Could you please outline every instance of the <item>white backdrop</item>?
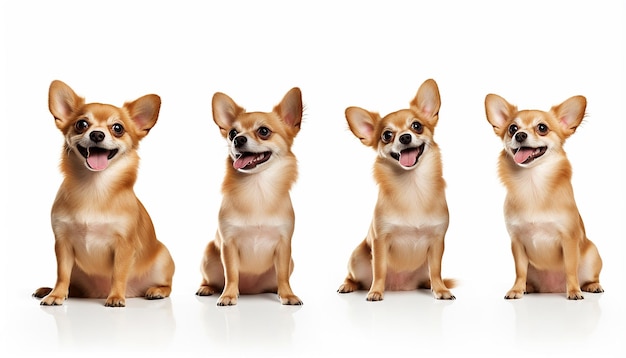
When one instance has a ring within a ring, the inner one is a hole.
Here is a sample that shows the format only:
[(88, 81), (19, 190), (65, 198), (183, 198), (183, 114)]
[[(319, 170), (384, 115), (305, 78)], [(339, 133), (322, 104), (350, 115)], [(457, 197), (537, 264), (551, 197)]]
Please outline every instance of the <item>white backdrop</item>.
[[(349, 254), (365, 235), (377, 195), (371, 172), (374, 154), (348, 131), (343, 111), (349, 106), (358, 106), (384, 114), (407, 107), (423, 80), (435, 78), (441, 91), (442, 105), (435, 137), (442, 150), (451, 219), (442, 273), (460, 280), (457, 301), (491, 287), (499, 300), (514, 282), (513, 264), (502, 216), (504, 192), (496, 176), (496, 158), (502, 146), (484, 117), (484, 95), (495, 92), (521, 108), (546, 110), (573, 95), (587, 96), (587, 118), (565, 147), (573, 166), (575, 196), (590, 238), (596, 243), (606, 264), (601, 277), (608, 295), (624, 294), (624, 166), (623, 153), (624, 114), (624, 1), (378, 1), (259, 1), (183, 1), (74, 1), (3, 2), (1, 47), (2, 195), (2, 276), (6, 290), (0, 302), (9, 305), (26, 300), (26, 305), (37, 305), (27, 296), (40, 285), (53, 285), (56, 277), (52, 233), (49, 222), (50, 207), (62, 178), (57, 168), (63, 140), (47, 107), (48, 86), (53, 79), (63, 80), (88, 101), (120, 104), (152, 92), (163, 98), (159, 122), (140, 145), (141, 165), (135, 190), (153, 218), (159, 239), (169, 247), (177, 266), (173, 297), (193, 295), (200, 281), (199, 264), (204, 246), (214, 236), (227, 148), (212, 120), (210, 101), (214, 92), (223, 91), (248, 110), (269, 111), (292, 86), (301, 87), (306, 108), (301, 131), (294, 148), (300, 164), (300, 178), (291, 191), (297, 218), (292, 250), (296, 266), (291, 285), (306, 305), (315, 306), (319, 294), (333, 293), (344, 278)], [(19, 312), (5, 313), (9, 325), (19, 321)]]

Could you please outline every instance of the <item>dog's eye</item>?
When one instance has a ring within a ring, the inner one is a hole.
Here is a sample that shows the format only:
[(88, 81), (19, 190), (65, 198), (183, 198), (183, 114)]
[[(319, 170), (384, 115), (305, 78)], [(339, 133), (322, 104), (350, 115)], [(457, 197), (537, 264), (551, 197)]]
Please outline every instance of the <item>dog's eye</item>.
[(125, 132), (124, 128), (121, 124), (117, 123), (114, 123), (112, 127), (113, 134), (117, 137), (121, 137), (124, 133)]
[(508, 131), (511, 136), (515, 134), (518, 130), (518, 126), (514, 124), (511, 124), (508, 129)]
[(417, 133), (420, 134), (423, 132), (423, 127), (421, 123), (416, 121), (411, 124), (412, 129)]
[(271, 134), (271, 130), (266, 127), (261, 127), (257, 129), (257, 132), (260, 138), (263, 139), (268, 139)]
[(384, 143), (390, 143), (393, 138), (393, 133), (390, 131), (388, 130), (383, 132), (381, 138)]
[(540, 135), (544, 135), (547, 134), (549, 129), (547, 125), (542, 123), (541, 123), (537, 126), (537, 130)]
[(228, 134), (229, 140), (233, 140), (237, 135), (238, 134), (237, 130), (233, 129), (231, 129)]
[(75, 123), (75, 130), (76, 128), (77, 132), (82, 133), (89, 127), (89, 123), (86, 120), (82, 119)]

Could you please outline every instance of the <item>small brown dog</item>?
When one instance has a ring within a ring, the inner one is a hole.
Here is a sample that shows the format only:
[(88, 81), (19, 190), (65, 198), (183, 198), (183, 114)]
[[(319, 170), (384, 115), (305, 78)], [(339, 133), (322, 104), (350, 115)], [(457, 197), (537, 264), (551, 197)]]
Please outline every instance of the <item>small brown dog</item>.
[(33, 296), (41, 299), (41, 305), (61, 305), (67, 297), (106, 298), (105, 306), (124, 307), (126, 297), (145, 297), (149, 299), (158, 299), (170, 296), (174, 267), (174, 263), (166, 247), (157, 240), (150, 216), (135, 195), (133, 187), (136, 180), (139, 157), (137, 151), (139, 142), (156, 123), (161, 103), (160, 98), (153, 94), (144, 96), (119, 108), (109, 104), (87, 103), (62, 81), (52, 81), (49, 91), (49, 109), (65, 139), (61, 161), (61, 168), (64, 178), (53, 205), (51, 215), (52, 227), (55, 237), (55, 249), (57, 261), (57, 281), (54, 289), (43, 287), (36, 290)]
[(441, 275), (441, 265), (444, 248), (444, 240), (449, 221), (440, 151), (433, 138), (434, 130), (438, 120), (440, 101), (438, 86), (434, 80), (430, 79), (422, 84), (410, 105), (410, 109), (403, 109), (381, 118), (379, 114), (356, 107), (346, 108), (346, 116), (350, 129), (361, 142), (377, 151), (378, 155), (374, 165), (374, 177), (379, 186), (379, 194), (372, 222), (367, 237), (353, 252), (348, 265), (349, 272), (343, 284), (339, 287), (338, 292), (347, 293), (359, 289), (369, 289), (367, 301), (381, 301), (385, 290), (414, 290), (420, 288), (430, 288), (437, 299), (455, 299), (448, 287), (453, 287), (453, 280), (442, 280)]
[(546, 112), (537, 110), (520, 110), (496, 94), (488, 94), (485, 100), (486, 116), (496, 135), (501, 138), (504, 146), (499, 158), (499, 176), (507, 191), (504, 207), (506, 226), (512, 242), (512, 251), (515, 263), (516, 279), (514, 285), (506, 294), (506, 299), (519, 299), (524, 293), (539, 292), (567, 292), (567, 299), (583, 299), (581, 291), (597, 293), (603, 292), (599, 279), (602, 263), (596, 246), (587, 238), (583, 222), (576, 206), (571, 180), (572, 170), (563, 148), (564, 141), (574, 133), (585, 115), (586, 99), (581, 96), (574, 96)]
[(295, 218), (289, 192), (297, 177), (297, 160), (291, 149), (294, 139), (300, 130), (303, 108), (300, 89), (292, 88), (271, 112), (247, 112), (225, 94), (219, 92), (214, 95), (212, 103), (214, 121), (229, 144), (229, 155), (226, 161), (227, 168), (222, 187), (223, 199), (219, 214), (217, 236), (207, 245), (201, 267), (203, 279), (196, 295), (205, 296), (221, 292), (217, 304), (221, 306), (237, 304), (239, 294), (277, 293), (282, 304), (289, 305), (301, 305), (302, 301), (292, 292), (289, 281), (293, 268), (291, 253), (291, 243)]

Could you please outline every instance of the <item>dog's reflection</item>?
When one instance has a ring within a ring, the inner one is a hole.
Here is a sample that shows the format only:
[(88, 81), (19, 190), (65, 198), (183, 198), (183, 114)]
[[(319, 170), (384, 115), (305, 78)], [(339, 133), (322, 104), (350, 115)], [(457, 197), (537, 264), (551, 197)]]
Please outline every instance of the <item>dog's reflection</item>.
[(203, 297), (196, 297), (203, 306), (203, 325), (208, 339), (207, 346), (211, 346), (211, 352), (227, 355), (238, 354), (253, 356), (262, 352), (271, 352), (276, 355), (287, 354), (291, 351), (295, 327), (294, 314), (298, 312), (302, 306), (292, 306), (276, 304), (276, 294), (260, 294), (256, 295), (242, 295), (239, 299), (239, 303), (235, 306), (220, 307), (216, 305), (217, 296)]
[(127, 300), (127, 307), (114, 309), (103, 306), (103, 300), (93, 299), (67, 299), (62, 306), (41, 307), (43, 311), (53, 316), (57, 327), (59, 342), (59, 348), (75, 350), (96, 350), (100, 352), (128, 351), (165, 348), (172, 340), (176, 327), (170, 298), (148, 301), (142, 298), (132, 298)]
[(515, 317), (515, 328), (517, 341), (535, 344), (553, 345), (557, 346), (561, 343), (571, 343), (584, 341), (595, 331), (601, 316), (601, 309), (599, 304), (602, 294), (591, 294), (587, 293), (584, 300), (574, 301), (564, 300), (564, 294), (527, 294), (523, 299), (510, 301), (514, 309)]

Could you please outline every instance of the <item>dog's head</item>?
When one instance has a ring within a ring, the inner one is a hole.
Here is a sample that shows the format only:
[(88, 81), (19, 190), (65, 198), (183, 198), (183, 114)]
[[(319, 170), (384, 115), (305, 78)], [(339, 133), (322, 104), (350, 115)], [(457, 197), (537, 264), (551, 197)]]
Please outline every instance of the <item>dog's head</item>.
[(505, 151), (519, 167), (528, 167), (533, 166), (544, 158), (549, 157), (551, 153), (560, 153), (565, 140), (574, 133), (576, 129), (582, 121), (585, 114), (586, 100), (584, 96), (574, 96), (560, 104), (552, 107), (548, 112), (537, 110), (524, 110), (518, 111), (516, 106), (509, 103), (500, 96), (493, 94), (488, 94), (485, 99), (485, 104), (487, 120), (493, 127), (495, 134), (499, 136), (503, 142)]
[(253, 173), (258, 172), (270, 166), (273, 161), (277, 161), (283, 156), (290, 154), (293, 141), (299, 131), (302, 118), (303, 108), (300, 88), (292, 88), (284, 97), (280, 103), (274, 107), (272, 112), (247, 112), (224, 93), (215, 93), (212, 100), (213, 116), (215, 122), (218, 126), (222, 135), (229, 143), (229, 154), (232, 160), (232, 165), (235, 170), (245, 173)]
[(429, 150), (429, 146), (434, 145), (433, 138), (434, 130), (438, 120), (438, 114), (440, 106), (440, 97), (437, 85), (434, 80), (428, 79), (421, 85), (415, 97), (410, 104), (410, 108), (401, 110), (388, 114), (383, 118), (377, 113), (368, 111), (358, 107), (348, 107), (345, 112), (349, 127), (355, 136), (360, 139), (362, 143), (375, 149), (378, 153), (379, 157), (388, 159), (403, 169), (408, 170), (415, 168), (418, 164), (422, 155)]
[(73, 156), (73, 160), (80, 161), (91, 171), (100, 171), (104, 170), (136, 150), (139, 141), (146, 136), (157, 120), (161, 102), (159, 96), (152, 94), (144, 96), (132, 102), (127, 102), (121, 108), (109, 104), (93, 103), (86, 104), (84, 98), (80, 97), (67, 85), (60, 81), (56, 80), (51, 83), (49, 91), (49, 109), (55, 119), (56, 125), (64, 134), (68, 156)]

